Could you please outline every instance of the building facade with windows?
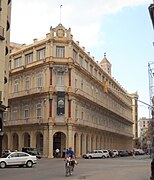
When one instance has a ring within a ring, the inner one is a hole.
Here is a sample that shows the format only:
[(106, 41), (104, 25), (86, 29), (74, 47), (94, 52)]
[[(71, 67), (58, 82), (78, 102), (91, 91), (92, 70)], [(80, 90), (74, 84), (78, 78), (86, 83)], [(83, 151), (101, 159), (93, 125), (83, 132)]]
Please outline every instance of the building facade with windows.
[(49, 32), (44, 39), (40, 40), (34, 39), (34, 43), (27, 45), (11, 44), (12, 52), (10, 58), (9, 107), (5, 121), (5, 132), (3, 142), (3, 149), (20, 150), (24, 147), (37, 147), (45, 157), (52, 158), (56, 148), (59, 148), (61, 153), (64, 148), (73, 147), (78, 157), (89, 151), (96, 149), (132, 149), (133, 139), (132, 97), (127, 93), (115, 79), (111, 77), (111, 65), (107, 59), (105, 54), (101, 63), (96, 62), (89, 52), (86, 52), (84, 47), (80, 47), (79, 42), (74, 41), (71, 32), (71, 28), (67, 29), (60, 24), (54, 28), (51, 27)]
[(10, 27), (11, 9), (11, 0), (0, 0), (0, 156), (1, 158), (2, 151), (2, 147), (3, 129), (3, 113), (8, 105), (8, 77), (9, 71), (8, 67), (9, 61), (9, 54), (10, 36)]
[(139, 119), (139, 130), (140, 146), (143, 150), (144, 149), (150, 148), (152, 144), (152, 136), (153, 135), (152, 131), (153, 133), (152, 128), (152, 123), (151, 125), (152, 121), (152, 118), (149, 118), (143, 117)]

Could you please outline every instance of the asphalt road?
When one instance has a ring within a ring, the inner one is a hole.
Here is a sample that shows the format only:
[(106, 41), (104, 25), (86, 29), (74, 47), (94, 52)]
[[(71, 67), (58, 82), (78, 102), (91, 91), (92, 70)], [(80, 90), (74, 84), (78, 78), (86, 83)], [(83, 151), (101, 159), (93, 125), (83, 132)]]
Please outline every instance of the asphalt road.
[(27, 168), (9, 167), (4, 169), (0, 169), (0, 180), (67, 180), (78, 180), (82, 179), (91, 180), (149, 180), (150, 176), (150, 167), (151, 159), (144, 156), (136, 156), (135, 158), (131, 157), (100, 159), (80, 159), (78, 160), (79, 164), (77, 165), (73, 174), (71, 177), (65, 177), (65, 172), (64, 163), (63, 159), (42, 159), (38, 160), (38, 163), (32, 168)]

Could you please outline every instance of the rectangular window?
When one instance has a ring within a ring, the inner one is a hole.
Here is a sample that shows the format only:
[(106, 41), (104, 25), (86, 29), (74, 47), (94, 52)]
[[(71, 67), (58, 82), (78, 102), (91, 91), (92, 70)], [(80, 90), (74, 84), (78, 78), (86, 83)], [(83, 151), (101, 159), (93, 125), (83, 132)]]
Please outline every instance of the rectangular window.
[(95, 76), (97, 79), (97, 69), (95, 69)]
[(76, 104), (75, 111), (75, 120), (79, 119), (78, 118), (78, 106)]
[(17, 78), (15, 81), (14, 79), (14, 93), (17, 92), (18, 92), (19, 82)]
[(13, 110), (13, 120), (17, 120), (18, 118), (18, 114), (17, 107), (14, 107)]
[(99, 79), (101, 82), (101, 73), (99, 73)]
[(44, 60), (45, 58), (45, 48), (42, 49), (37, 51), (37, 60)]
[(28, 75), (25, 80), (25, 90), (29, 90), (30, 88), (30, 77)]
[(56, 57), (60, 58), (64, 58), (65, 54), (65, 47), (63, 46), (56, 46)]
[(59, 86), (64, 86), (64, 74), (62, 72), (58, 72), (57, 74), (57, 78), (56, 85)]
[(91, 76), (93, 73), (93, 67), (94, 66), (90, 65), (90, 70)]
[(88, 61), (85, 61), (85, 68), (88, 72)]
[(41, 118), (41, 103), (38, 103), (36, 106), (36, 117), (37, 119)]
[(80, 66), (83, 67), (83, 57), (79, 56), (79, 58)]
[(29, 117), (29, 106), (27, 104), (24, 108), (24, 119), (28, 119)]
[(82, 121), (84, 118), (84, 113), (82, 108), (81, 117)]
[(16, 68), (22, 66), (22, 57), (17, 57), (19, 58), (14, 59), (14, 68)]
[(78, 82), (76, 78), (75, 81), (75, 88), (78, 88)]
[(31, 63), (32, 61), (33, 63), (33, 53), (32, 53), (25, 55), (25, 63), (26, 65)]
[(105, 79), (103, 75), (102, 77), (102, 82), (104, 82), (104, 78)]
[(77, 61), (77, 53), (73, 48), (73, 60), (76, 61)]
[(81, 80), (81, 90), (83, 90), (83, 80)]
[(42, 87), (43, 85), (43, 80), (42, 73), (38, 73), (37, 78), (37, 87)]

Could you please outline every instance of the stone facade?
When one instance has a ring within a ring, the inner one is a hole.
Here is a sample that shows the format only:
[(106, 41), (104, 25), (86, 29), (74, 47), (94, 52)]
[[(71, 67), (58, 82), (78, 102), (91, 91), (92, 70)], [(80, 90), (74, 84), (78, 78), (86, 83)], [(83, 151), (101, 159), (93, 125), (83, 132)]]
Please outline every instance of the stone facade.
[[(25, 146), (37, 147), (42, 153), (44, 157), (52, 158), (54, 154), (55, 149), (59, 147), (61, 156), (63, 149), (72, 146), (78, 157), (89, 151), (96, 149), (132, 149), (133, 138), (132, 97), (122, 88), (116, 80), (111, 77), (111, 65), (104, 55), (104, 62), (107, 67), (94, 61), (89, 52), (86, 52), (84, 47), (80, 47), (79, 42), (75, 42), (71, 33), (71, 28), (67, 29), (60, 24), (55, 28), (50, 27), (50, 33), (46, 34), (45, 38), (41, 40), (34, 39), (34, 43), (27, 45), (11, 44), (12, 52), (10, 56), (10, 72), (9, 95), (9, 107), (5, 124), (5, 132), (3, 142), (3, 149), (20, 150)], [(102, 67), (108, 71), (103, 70)]]
[(11, 9), (11, 0), (0, 0), (0, 157), (2, 153), (2, 147), (3, 129), (3, 113), (8, 105), (8, 77), (9, 71), (8, 67), (9, 63), (9, 54), (10, 36), (10, 27)]

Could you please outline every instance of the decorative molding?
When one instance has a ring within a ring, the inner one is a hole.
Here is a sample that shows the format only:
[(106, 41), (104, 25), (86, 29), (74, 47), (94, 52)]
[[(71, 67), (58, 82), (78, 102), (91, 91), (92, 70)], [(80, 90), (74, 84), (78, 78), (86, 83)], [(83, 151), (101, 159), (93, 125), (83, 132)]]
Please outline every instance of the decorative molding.
[(54, 65), (53, 68), (54, 72), (59, 73), (67, 73), (68, 71), (68, 66), (64, 65)]

